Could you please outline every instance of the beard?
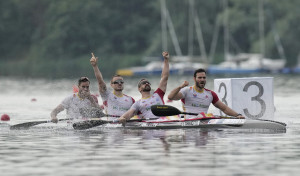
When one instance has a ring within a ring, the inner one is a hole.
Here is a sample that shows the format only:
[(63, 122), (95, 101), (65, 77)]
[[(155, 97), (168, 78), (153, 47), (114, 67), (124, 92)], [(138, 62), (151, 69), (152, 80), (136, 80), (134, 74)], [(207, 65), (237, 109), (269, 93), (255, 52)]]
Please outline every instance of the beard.
[(148, 85), (147, 84), (144, 88), (144, 89), (141, 90), (144, 92), (150, 92), (151, 91), (151, 87)]
[(204, 81), (200, 81), (202, 82), (196, 82), (196, 86), (201, 89), (203, 89), (205, 86), (206, 82)]
[(123, 91), (123, 87), (118, 88), (118, 87), (113, 90), (118, 91)]
[(90, 94), (90, 92), (89, 91), (81, 90), (80, 89), (79, 93), (82, 98), (88, 97)]

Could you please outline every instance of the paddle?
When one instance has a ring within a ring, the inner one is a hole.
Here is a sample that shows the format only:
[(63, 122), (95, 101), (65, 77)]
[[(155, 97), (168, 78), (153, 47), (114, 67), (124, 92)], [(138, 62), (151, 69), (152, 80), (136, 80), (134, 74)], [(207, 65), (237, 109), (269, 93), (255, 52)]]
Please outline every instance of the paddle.
[[(10, 126), (10, 129), (13, 130), (28, 129), (33, 126), (44, 123), (49, 123), (53, 121), (50, 120), (47, 120), (43, 121), (35, 121), (22, 123)], [(72, 120), (72, 118), (69, 118), (65, 119), (60, 119), (57, 121), (61, 121)]]
[[(195, 113), (183, 112), (178, 109), (175, 107), (168, 105), (154, 105), (150, 107), (152, 112), (155, 116), (170, 116), (182, 114), (194, 115), (196, 116), (200, 114)], [(215, 116), (211, 117), (209, 116), (207, 117), (205, 116), (201, 118), (204, 119), (218, 119), (222, 118), (231, 119), (240, 119), (236, 117), (226, 116)]]
[[(107, 121), (105, 120), (87, 120), (85, 121), (77, 122), (73, 124), (73, 128), (76, 130), (83, 130), (98, 126), (109, 123), (118, 123), (118, 120)], [(140, 122), (146, 120), (156, 120), (157, 118), (152, 119), (152, 118), (150, 119), (133, 119), (125, 121), (128, 123), (129, 122)]]
[(195, 115), (197, 116), (199, 114), (195, 113), (183, 112), (178, 109), (175, 107), (168, 105), (153, 105), (152, 107), (151, 105), (151, 110), (154, 115), (157, 116), (170, 116), (182, 114)]

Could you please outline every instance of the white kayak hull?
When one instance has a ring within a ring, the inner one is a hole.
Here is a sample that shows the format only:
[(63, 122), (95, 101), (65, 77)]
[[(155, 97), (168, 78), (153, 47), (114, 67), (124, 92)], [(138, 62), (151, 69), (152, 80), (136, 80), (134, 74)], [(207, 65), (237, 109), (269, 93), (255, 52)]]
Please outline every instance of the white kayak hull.
[[(211, 129), (250, 129), (267, 130), (285, 132), (286, 130), (286, 124), (284, 123), (275, 121), (258, 119), (259, 120), (243, 119), (204, 119), (198, 120), (189, 119), (187, 120), (157, 120), (137, 122), (132, 122), (128, 123), (124, 126), (119, 123), (107, 123), (96, 127), (90, 128), (93, 130), (101, 128), (109, 128), (136, 129), (145, 130), (152, 129), (181, 129), (188, 128)], [(73, 129), (71, 120), (67, 122), (60, 122), (56, 124), (54, 123), (46, 123), (33, 126), (30, 128), (48, 129), (46, 128), (65, 129), (69, 129), (69, 130)], [(1, 124), (1, 128), (7, 127), (11, 126), (8, 124)]]
[(190, 128), (220, 128), (243, 129), (260, 129), (264, 130), (285, 131), (286, 129), (286, 124), (279, 122), (267, 120), (259, 120), (239, 119), (207, 119), (203, 120), (194, 120), (172, 121), (156, 121), (138, 122), (126, 123), (126, 125), (122, 127), (122, 124), (116, 123), (110, 123), (99, 126), (101, 128), (117, 128), (138, 129), (167, 129)]

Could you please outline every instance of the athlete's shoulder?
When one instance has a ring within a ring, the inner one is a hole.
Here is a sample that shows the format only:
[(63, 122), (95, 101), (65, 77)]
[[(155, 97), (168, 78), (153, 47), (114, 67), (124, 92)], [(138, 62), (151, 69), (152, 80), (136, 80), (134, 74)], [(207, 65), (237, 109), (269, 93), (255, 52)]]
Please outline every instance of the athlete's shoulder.
[(79, 97), (78, 96), (78, 94), (76, 93), (71, 94), (73, 95), (69, 95), (64, 99), (71, 99)]
[(132, 97), (128, 95), (123, 93), (123, 96), (127, 97), (132, 98)]
[(156, 94), (157, 94), (161, 97), (163, 97), (165, 94), (165, 92), (159, 88), (157, 88), (155, 92), (154, 91), (153, 95)]
[(209, 90), (211, 89), (204, 88), (204, 90), (210, 92), (215, 92), (211, 90)]
[(131, 96), (124, 94), (123, 93), (124, 96), (131, 99), (133, 103), (135, 103), (135, 99)]

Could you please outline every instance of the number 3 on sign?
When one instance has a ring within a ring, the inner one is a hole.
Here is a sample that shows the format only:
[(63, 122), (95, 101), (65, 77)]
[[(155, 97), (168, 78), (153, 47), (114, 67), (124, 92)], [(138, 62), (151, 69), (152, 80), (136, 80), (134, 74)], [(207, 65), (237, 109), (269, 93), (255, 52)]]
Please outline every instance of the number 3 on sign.
[[(273, 87), (273, 78), (269, 77), (254, 77), (252, 78), (240, 78), (218, 79), (214, 79), (214, 89), (217, 94), (219, 98), (222, 102), (236, 111), (236, 112), (241, 113), (247, 118), (256, 119), (260, 118), (267, 119), (273, 119), (274, 115), (274, 110)], [(220, 115), (224, 115), (220, 110)]]

